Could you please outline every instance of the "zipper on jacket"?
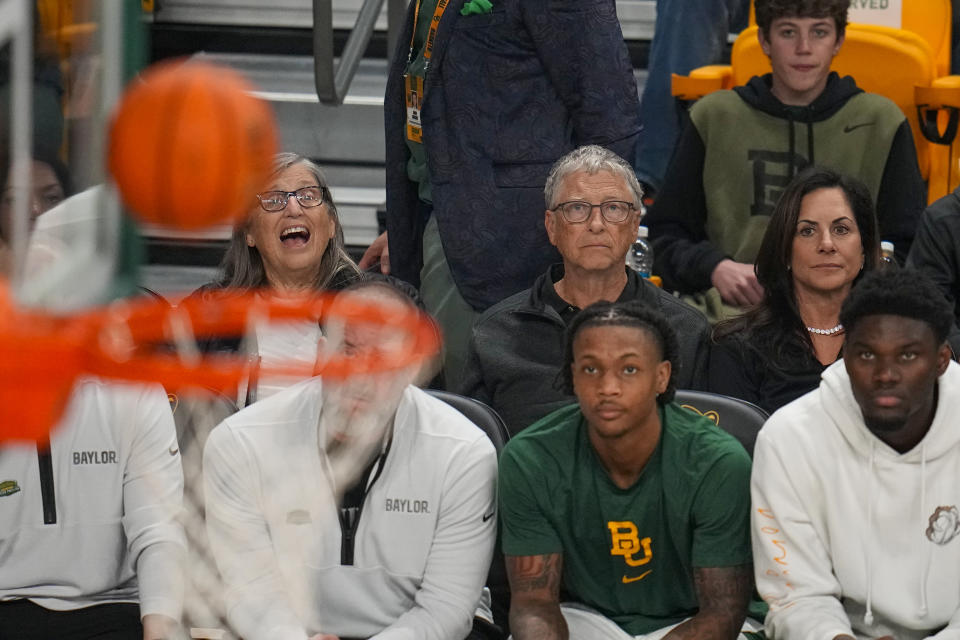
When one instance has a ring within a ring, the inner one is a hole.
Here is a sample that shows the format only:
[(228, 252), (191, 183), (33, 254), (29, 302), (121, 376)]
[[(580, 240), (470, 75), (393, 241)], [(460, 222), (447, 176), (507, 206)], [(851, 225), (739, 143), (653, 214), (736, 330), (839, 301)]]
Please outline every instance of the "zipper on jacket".
[(340, 512), (342, 536), (341, 549), (341, 565), (352, 566), (354, 562), (355, 535), (359, 520), (360, 508), (353, 507), (351, 508), (342, 508)]
[[(341, 529), (341, 565), (352, 566), (354, 562), (356, 535), (366, 497), (370, 489), (380, 476), (383, 469), (392, 440), (387, 445), (385, 450), (371, 462), (355, 485), (345, 491), (338, 512)], [(372, 480), (369, 480), (375, 466), (376, 470)]]
[(40, 444), (37, 445), (41, 495), (42, 499), (44, 524), (56, 524), (57, 520), (53, 468), (49, 442), (41, 448)]

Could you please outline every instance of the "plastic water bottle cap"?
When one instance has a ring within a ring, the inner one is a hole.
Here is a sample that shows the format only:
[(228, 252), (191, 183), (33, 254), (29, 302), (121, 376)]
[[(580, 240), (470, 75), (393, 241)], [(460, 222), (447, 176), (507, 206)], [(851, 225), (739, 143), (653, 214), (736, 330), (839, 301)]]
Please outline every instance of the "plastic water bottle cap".
[(638, 227), (638, 237), (643, 238), (647, 238), (649, 233), (649, 231), (647, 227), (642, 225)]

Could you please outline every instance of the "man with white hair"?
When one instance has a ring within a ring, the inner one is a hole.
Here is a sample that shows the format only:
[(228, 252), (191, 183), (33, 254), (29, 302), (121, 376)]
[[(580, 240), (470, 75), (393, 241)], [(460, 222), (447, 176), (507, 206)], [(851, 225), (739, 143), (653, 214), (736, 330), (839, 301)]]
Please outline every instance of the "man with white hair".
[(676, 330), (680, 344), (680, 366), (676, 374), (679, 388), (699, 388), (708, 356), (709, 326), (703, 315), (625, 267), (625, 257), (636, 236), (640, 218), (641, 188), (629, 163), (604, 147), (588, 145), (568, 153), (555, 163), (543, 187), (546, 202), (545, 225), (549, 240), (559, 251), (563, 262), (554, 265), (529, 288), (506, 299), (486, 311), (474, 325), (461, 392), (486, 402), (499, 412), (513, 435), (555, 409), (575, 401), (573, 397), (559, 390), (555, 384), (563, 359), (563, 334), (568, 323), (579, 310), (599, 301), (636, 301), (665, 315)]

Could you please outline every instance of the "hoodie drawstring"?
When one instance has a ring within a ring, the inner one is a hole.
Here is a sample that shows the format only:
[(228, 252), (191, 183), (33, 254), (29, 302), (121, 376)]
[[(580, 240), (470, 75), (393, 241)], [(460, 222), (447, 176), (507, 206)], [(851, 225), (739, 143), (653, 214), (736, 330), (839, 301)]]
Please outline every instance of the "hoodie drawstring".
[[(868, 492), (868, 519), (867, 524), (868, 538), (865, 551), (867, 572), (866, 609), (863, 620), (866, 625), (872, 626), (874, 621), (872, 609), (872, 547), (869, 542), (873, 527), (873, 517), (875, 478), (875, 457), (876, 441), (871, 438)], [(926, 589), (931, 561), (931, 553), (932, 545), (926, 544), (925, 560), (921, 570), (919, 589), (921, 603), (918, 612), (918, 616), (924, 619), (928, 614), (928, 605)], [(922, 522), (925, 515), (926, 495), (926, 443), (921, 441), (921, 484), (919, 508), (920, 522)]]
[[(926, 617), (928, 612), (926, 587), (931, 559), (932, 544), (925, 544), (926, 552), (925, 561), (921, 570), (920, 587), (921, 604), (918, 614), (921, 618)], [(921, 441), (921, 498), (919, 507), (920, 511), (919, 523), (923, 523), (925, 515), (926, 493), (926, 441)]]
[[(803, 167), (798, 167), (795, 161), (796, 141), (795, 122), (789, 110), (787, 113), (788, 139), (788, 158), (789, 166), (788, 175), (791, 180)], [(811, 166), (815, 164), (814, 143), (814, 129), (812, 120), (807, 122), (807, 163), (805, 166)]]
[(787, 114), (788, 138), (788, 160), (789, 164), (788, 171), (788, 177), (792, 180), (796, 173), (795, 158), (795, 138), (794, 121), (788, 109)]
[(866, 609), (863, 621), (868, 626), (872, 626), (874, 621), (872, 610), (872, 546), (870, 543), (872, 537), (875, 475), (875, 452), (876, 442), (875, 438), (871, 438), (868, 490), (868, 514), (867, 529), (868, 535), (865, 546), (867, 577)]

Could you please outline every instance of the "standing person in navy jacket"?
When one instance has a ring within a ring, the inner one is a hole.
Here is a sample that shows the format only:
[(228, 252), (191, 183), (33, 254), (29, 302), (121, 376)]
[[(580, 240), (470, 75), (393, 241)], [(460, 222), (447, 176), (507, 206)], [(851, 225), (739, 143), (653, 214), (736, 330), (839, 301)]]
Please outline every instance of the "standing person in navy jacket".
[(542, 224), (542, 189), (550, 166), (561, 156), (582, 144), (602, 144), (623, 157), (632, 157), (640, 128), (637, 89), (613, 0), (412, 0), (389, 73), (385, 102), (387, 202), (387, 232), (370, 247), (360, 267), (380, 261), (381, 269), (420, 286), (426, 307), (437, 317), (445, 333), (447, 386), (456, 389), (474, 315), (496, 302), (527, 287), (557, 258)]

